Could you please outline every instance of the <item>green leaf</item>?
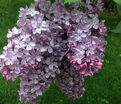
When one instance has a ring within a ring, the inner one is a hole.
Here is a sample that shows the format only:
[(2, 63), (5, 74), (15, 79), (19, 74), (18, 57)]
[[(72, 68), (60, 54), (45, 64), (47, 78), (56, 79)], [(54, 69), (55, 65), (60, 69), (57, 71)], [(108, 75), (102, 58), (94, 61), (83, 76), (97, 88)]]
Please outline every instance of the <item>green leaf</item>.
[(117, 33), (121, 33), (121, 21), (120, 21), (116, 28), (111, 31), (112, 32)]
[(120, 18), (121, 16), (121, 5), (118, 5), (117, 3), (117, 10), (119, 14)]
[(64, 4), (65, 3), (77, 2), (81, 0), (79, 0), (65, 0)]
[(119, 5), (121, 5), (121, 0), (114, 0), (114, 2), (115, 2)]
[(112, 1), (116, 2), (117, 6), (117, 10), (120, 16), (121, 16), (121, 0), (114, 0)]

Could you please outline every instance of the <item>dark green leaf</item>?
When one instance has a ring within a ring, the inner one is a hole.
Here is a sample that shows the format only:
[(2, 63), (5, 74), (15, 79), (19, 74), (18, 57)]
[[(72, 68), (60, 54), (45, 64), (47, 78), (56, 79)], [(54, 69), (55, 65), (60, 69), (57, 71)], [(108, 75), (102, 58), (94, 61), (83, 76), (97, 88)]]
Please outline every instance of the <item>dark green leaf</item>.
[(121, 18), (121, 5), (118, 5), (117, 3), (117, 9), (120, 16)]
[(121, 33), (121, 23), (120, 21), (116, 28), (112, 30), (112, 32), (117, 33)]

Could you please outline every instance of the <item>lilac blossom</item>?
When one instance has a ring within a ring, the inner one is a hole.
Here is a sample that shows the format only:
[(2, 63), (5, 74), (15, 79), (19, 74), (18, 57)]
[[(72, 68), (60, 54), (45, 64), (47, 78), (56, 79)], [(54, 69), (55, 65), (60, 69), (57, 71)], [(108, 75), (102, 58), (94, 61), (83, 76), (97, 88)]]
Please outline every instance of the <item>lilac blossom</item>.
[[(82, 16), (81, 23), (76, 26), (74, 24), (74, 28), (73, 25), (70, 30), (74, 30), (70, 32), (69, 30), (68, 34), (69, 38), (68, 39), (68, 46), (70, 49), (70, 51), (67, 56), (70, 60), (70, 61), (75, 68), (80, 71), (80, 73), (84, 76), (90, 76), (94, 75), (94, 73), (99, 71), (101, 69), (103, 61), (104, 55), (103, 51), (104, 52), (106, 44), (106, 41), (104, 40), (104, 36), (106, 36), (106, 27), (104, 26), (104, 22), (99, 22), (99, 19), (96, 23), (97, 18), (93, 19), (91, 19), (87, 17), (83, 16), (85, 17)], [(86, 22), (84, 18), (86, 18)]]
[[(61, 90), (70, 97), (75, 98), (80, 98), (84, 94), (84, 90), (83, 86), (85, 76), (92, 76), (101, 69), (103, 61), (106, 42), (103, 38), (107, 35), (106, 32), (107, 30), (104, 24), (104, 21), (99, 22), (98, 16), (102, 8), (102, 2), (99, 0), (95, 2), (96, 6), (95, 8), (92, 4), (93, 0), (88, 1), (84, 3), (85, 2), (80, 2), (76, 5), (78, 3), (68, 4), (70, 5), (67, 9), (61, 1), (62, 0), (57, 0), (52, 5), (49, 1), (43, 0), (34, 0), (36, 2), (29, 7), (24, 8), (20, 8), (20, 11), (17, 23), (17, 27), (13, 27), (12, 30), (9, 30), (7, 36), (8, 40), (8, 44), (3, 48), (3, 52), (0, 56), (0, 71), (3, 75), (8, 81), (15, 80), (18, 76), (20, 79), (20, 85), (19, 96), (20, 96), (19, 100), (22, 102), (31, 102), (35, 104), (38, 97), (42, 95), (49, 87), (51, 82), (59, 81)], [(84, 7), (84, 11), (81, 11), (80, 4)]]
[(60, 87), (62, 91), (63, 92), (68, 95), (68, 96), (72, 98), (76, 98), (78, 99), (83, 96), (85, 89), (84, 90), (83, 85), (84, 79), (80, 73), (78, 73), (78, 72), (71, 64), (67, 58), (64, 58), (62, 61), (62, 65), (60, 66), (61, 72), (61, 73), (57, 78), (60, 84)]

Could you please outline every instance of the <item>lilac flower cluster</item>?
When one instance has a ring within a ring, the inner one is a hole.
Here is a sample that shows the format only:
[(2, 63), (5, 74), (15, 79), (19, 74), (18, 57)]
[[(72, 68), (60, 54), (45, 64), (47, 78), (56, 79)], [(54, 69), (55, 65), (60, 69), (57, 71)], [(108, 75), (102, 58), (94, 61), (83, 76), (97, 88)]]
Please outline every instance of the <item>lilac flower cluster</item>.
[(92, 19), (89, 18), (84, 15), (83, 14), (80, 24), (79, 22), (77, 26), (72, 26), (70, 30), (73, 30), (70, 32), (69, 30), (68, 37), (68, 46), (70, 50), (71, 51), (67, 53), (69, 54), (67, 55), (70, 60), (70, 61), (75, 68), (80, 71), (80, 73), (84, 76), (90, 76), (94, 75), (94, 73), (99, 71), (101, 69), (104, 55), (103, 53), (105, 49), (106, 43), (105, 39), (104, 41), (104, 36), (106, 36), (106, 28), (103, 21), (99, 23), (99, 22), (98, 18)]
[[(103, 61), (105, 47), (107, 42), (104, 40), (104, 36), (106, 36), (106, 28), (104, 25), (104, 21), (100, 22), (98, 18), (99, 11), (102, 11), (102, 2), (98, 1), (95, 9), (93, 6), (89, 8), (91, 6), (91, 2), (81, 3), (75, 4), (76, 3), (70, 4), (68, 8), (65, 8), (64, 4), (60, 0), (56, 0), (56, 2), (51, 5), (50, 1), (40, 0), (35, 0), (35, 3), (28, 7), (20, 9), (19, 20), (18, 18), (17, 24), (18, 28), (14, 26), (10, 32), (10, 29), (7, 35), (8, 40), (8, 44), (4, 48), (2, 55), (0, 55), (0, 71), (3, 75), (8, 81), (15, 80), (18, 76), (21, 80), (19, 94), (21, 102), (36, 102), (37, 98), (43, 94), (50, 85), (51, 82), (55, 82), (57, 79), (60, 83), (60, 87), (64, 93), (73, 98), (79, 98), (83, 95), (84, 91), (83, 84), (84, 80), (84, 76), (92, 76), (101, 69)], [(80, 4), (83, 4), (85, 11), (80, 11), (81, 9), (79, 8)], [(91, 11), (90, 16), (88, 11)], [(92, 12), (93, 9), (96, 12)]]
[(81, 98), (79, 97), (83, 96), (85, 89), (83, 88), (84, 76), (83, 78), (79, 72), (78, 74), (78, 72), (70, 63), (68, 59), (64, 57), (62, 61), (62, 65), (60, 67), (61, 72), (57, 78), (60, 84), (60, 87), (62, 91), (63, 92), (69, 96), (69, 97), (74, 98)]
[(86, 0), (86, 2), (82, 1), (81, 3), (84, 8), (85, 9), (87, 14), (92, 17), (93, 16), (97, 16), (103, 11), (103, 7), (104, 3), (103, 5), (102, 0)]

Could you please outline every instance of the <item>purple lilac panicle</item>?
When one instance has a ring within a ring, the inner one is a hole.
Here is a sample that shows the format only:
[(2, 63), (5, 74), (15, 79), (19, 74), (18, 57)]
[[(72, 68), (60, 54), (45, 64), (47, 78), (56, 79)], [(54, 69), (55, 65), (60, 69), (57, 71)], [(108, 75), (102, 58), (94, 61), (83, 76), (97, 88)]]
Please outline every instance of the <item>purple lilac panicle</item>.
[(80, 73), (78, 73), (78, 71), (72, 66), (67, 58), (65, 58), (62, 60), (62, 64), (60, 68), (61, 72), (57, 78), (60, 84), (60, 87), (62, 91), (63, 92), (69, 96), (67, 97), (75, 98), (79, 99), (84, 93), (85, 89), (83, 87), (84, 78), (82, 77)]
[[(69, 4), (69, 8), (65, 8), (63, 3), (59, 0), (52, 4), (48, 1), (44, 0), (35, 0), (35, 3), (29, 7), (24, 8), (20, 8), (19, 17), (17, 23), (18, 28), (14, 26), (11, 31), (9, 29), (7, 36), (8, 40), (8, 44), (4, 48), (2, 55), (0, 55), (0, 71), (3, 75), (8, 81), (15, 80), (18, 76), (21, 80), (19, 94), (21, 102), (31, 102), (35, 103), (39, 96), (43, 96), (42, 95), (50, 85), (51, 82), (55, 82), (57, 79), (60, 83), (60, 87), (64, 93), (73, 98), (79, 98), (83, 95), (84, 91), (83, 84), (84, 80), (84, 76), (92, 76), (101, 69), (103, 61), (104, 53), (106, 42), (103, 37), (107, 35), (106, 33), (107, 29), (104, 25), (104, 21), (99, 22), (98, 16), (102, 8), (102, 2), (99, 0), (96, 3), (96, 8), (92, 4), (93, 0), (89, 1), (89, 0), (85, 3), (78, 3), (78, 5), (73, 4)], [(82, 9), (79, 9), (80, 4), (82, 4), (86, 11), (79, 11)]]
[(92, 19), (91, 19), (85, 15), (83, 15), (81, 19), (81, 22), (77, 25), (72, 26), (70, 30), (73, 30), (68, 32), (68, 46), (70, 50), (67, 56), (70, 60), (70, 61), (75, 68), (80, 71), (80, 73), (84, 76), (90, 76), (94, 75), (94, 73), (99, 71), (101, 69), (103, 61), (104, 55), (103, 53), (105, 49), (106, 43), (105, 39), (104, 41), (104, 36), (106, 36), (106, 27), (104, 26), (104, 22), (99, 22), (98, 18)]

